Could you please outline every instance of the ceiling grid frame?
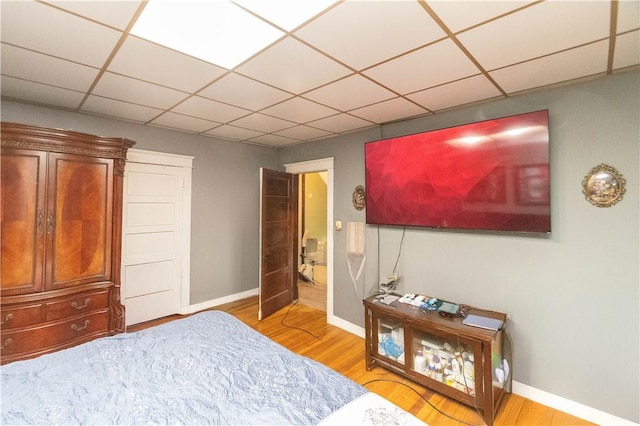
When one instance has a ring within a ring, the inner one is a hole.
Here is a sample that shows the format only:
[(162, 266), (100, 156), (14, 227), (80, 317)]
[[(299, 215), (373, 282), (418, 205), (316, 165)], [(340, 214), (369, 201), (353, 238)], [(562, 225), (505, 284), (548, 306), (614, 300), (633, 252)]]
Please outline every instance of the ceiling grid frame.
[[(151, 0), (135, 0), (90, 6), (66, 1), (32, 0), (1, 2), (1, 52), (11, 51), (11, 65), (3, 61), (0, 85), (3, 99), (137, 122), (210, 137), (276, 148), (325, 139), (367, 128), (447, 111), (451, 109), (614, 74), (640, 68), (640, 0), (576, 1), (565, 3), (555, 0), (517, 0), (483, 2), (482, 8), (474, 1), (396, 0), (394, 5), (387, 1), (323, 0), (302, 21), (285, 28), (270, 10), (263, 15), (250, 0), (237, 0), (229, 3), (283, 33), (278, 39), (229, 69), (197, 58), (130, 33)], [(560, 15), (548, 22), (546, 38), (524, 28), (512, 28), (530, 37), (527, 43), (543, 44), (539, 52), (519, 52), (523, 57), (515, 61), (506, 56), (514, 46), (496, 52), (505, 64), (495, 67), (467, 43), (482, 29), (482, 36), (507, 29), (507, 33), (489, 35), (509, 46), (512, 22), (539, 30), (539, 23), (521, 19), (541, 10), (551, 10)], [(87, 88), (72, 87), (43, 73), (29, 74), (26, 65), (39, 59), (53, 67), (73, 71), (72, 63), (99, 71)], [(155, 70), (145, 75), (113, 67), (128, 39), (135, 38), (135, 47), (155, 46), (158, 53), (151, 59), (140, 50), (140, 66)], [(528, 83), (509, 76), (542, 60), (554, 80)], [(583, 69), (562, 70), (563, 59), (587, 46), (591, 55), (600, 55), (602, 48), (590, 48), (606, 41), (608, 46), (605, 57), (584, 58)], [(202, 73), (187, 92), (178, 79), (191, 79), (190, 73), (170, 72), (195, 62), (209, 77)], [(224, 114), (185, 113), (184, 103), (196, 97)], [(271, 54), (292, 41), (303, 47), (303, 57)], [(111, 86), (102, 84), (110, 73), (132, 90), (124, 98)], [(451, 51), (450, 42), (475, 69), (457, 62), (456, 57), (437, 57)], [(296, 66), (296, 60), (315, 67), (309, 76)], [(54, 22), (77, 23), (49, 31)], [(358, 65), (350, 59), (350, 52), (363, 54)], [(384, 50), (380, 50), (368, 37), (384, 41)], [(106, 31), (112, 36), (108, 41), (94, 36)], [(572, 22), (581, 34), (566, 33)], [(247, 92), (259, 97), (248, 106)], [(101, 67), (95, 62), (101, 51), (104, 55)], [(371, 52), (355, 51), (365, 45)], [(425, 14), (416, 14), (416, 5)], [(293, 105), (293, 110), (277, 106)], [(242, 28), (245, 37), (251, 30)], [(260, 61), (261, 67), (249, 68)], [(158, 100), (166, 92), (164, 103)], [(132, 114), (123, 118), (123, 110)], [(67, 49), (72, 44), (73, 54)]]

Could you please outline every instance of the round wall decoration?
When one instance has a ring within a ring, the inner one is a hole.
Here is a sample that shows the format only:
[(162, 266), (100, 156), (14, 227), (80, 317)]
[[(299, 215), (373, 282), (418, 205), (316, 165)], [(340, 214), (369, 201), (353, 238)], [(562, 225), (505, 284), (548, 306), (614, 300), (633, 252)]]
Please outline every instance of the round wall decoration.
[(592, 169), (585, 177), (582, 182), (583, 190), (586, 200), (598, 207), (608, 207), (612, 206), (622, 199), (623, 195), (626, 191), (625, 187), (626, 181), (618, 171), (614, 168), (604, 164), (600, 164)]
[(366, 202), (365, 188), (361, 185), (357, 185), (359, 186), (356, 186), (353, 192), (352, 199), (353, 205), (355, 209), (359, 211), (364, 209)]

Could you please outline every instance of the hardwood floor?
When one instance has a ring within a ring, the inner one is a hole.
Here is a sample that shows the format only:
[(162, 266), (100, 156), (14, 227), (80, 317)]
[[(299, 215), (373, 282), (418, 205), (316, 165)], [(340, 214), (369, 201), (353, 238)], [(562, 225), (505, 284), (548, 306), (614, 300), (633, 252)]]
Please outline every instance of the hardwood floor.
[(314, 270), (313, 283), (299, 279), (297, 284), (298, 286), (298, 290), (299, 304), (311, 307), (326, 313), (327, 284), (326, 273), (326, 265), (315, 265)]
[[(460, 424), (481, 425), (485, 424), (474, 408), (469, 407), (435, 393), (415, 383), (379, 367), (366, 371), (364, 359), (364, 339), (327, 323), (325, 313), (304, 305), (296, 304), (282, 309), (271, 316), (261, 321), (257, 319), (257, 296), (219, 306), (214, 308), (230, 313), (248, 325), (284, 346), (297, 353), (318, 361), (330, 367), (408, 411), (422, 420), (432, 426), (458, 425)], [(509, 394), (500, 407), (495, 422), (495, 426), (555, 426), (592, 425), (594, 424), (531, 401), (514, 394)], [(180, 318), (177, 315), (130, 327), (126, 331), (131, 332)]]

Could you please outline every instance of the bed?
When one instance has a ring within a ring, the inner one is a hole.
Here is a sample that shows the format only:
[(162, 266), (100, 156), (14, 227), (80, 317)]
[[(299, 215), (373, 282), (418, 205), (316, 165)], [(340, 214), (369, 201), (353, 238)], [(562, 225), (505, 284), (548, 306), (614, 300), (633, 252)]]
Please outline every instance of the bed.
[(231, 315), (221, 311), (207, 311), (140, 331), (101, 338), (84, 344), (28, 360), (18, 361), (4, 365), (1, 370), (1, 421), (2, 425), (25, 424), (89, 424), (112, 425), (169, 424), (271, 425), (392, 424), (423, 424), (418, 419), (339, 373), (313, 360), (296, 354), (249, 327)]

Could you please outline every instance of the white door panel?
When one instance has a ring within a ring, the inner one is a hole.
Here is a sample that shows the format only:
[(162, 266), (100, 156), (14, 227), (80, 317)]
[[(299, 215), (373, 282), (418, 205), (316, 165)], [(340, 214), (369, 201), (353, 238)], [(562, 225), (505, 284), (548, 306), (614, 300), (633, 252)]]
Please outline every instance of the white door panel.
[[(191, 219), (182, 213), (191, 211), (184, 206), (185, 176), (185, 167), (127, 162), (125, 172), (123, 216), (123, 235), (122, 282), (124, 302), (126, 309), (126, 326), (180, 312), (183, 274), (184, 221)], [(190, 179), (190, 167), (186, 178)]]
[(126, 298), (136, 297), (153, 293), (156, 293), (173, 289), (172, 276), (175, 269), (175, 263), (171, 260), (159, 262), (145, 263), (125, 266), (125, 276), (128, 284), (126, 287)]
[[(171, 197), (175, 196), (178, 191), (179, 181), (171, 172), (175, 167), (152, 165), (138, 164), (136, 168), (136, 174), (129, 179), (127, 193), (131, 196), (139, 195), (144, 197), (155, 196), (167, 196)], [(169, 173), (165, 173), (168, 169)]]
[(172, 290), (167, 291), (136, 297), (128, 298), (126, 308), (126, 319), (128, 325), (136, 324), (169, 315), (165, 307), (171, 305), (178, 296)]
[(124, 261), (125, 265), (146, 262), (163, 259), (172, 258), (176, 255), (174, 232), (159, 231), (155, 232), (150, 232), (131, 234), (126, 236), (127, 253)]
[(131, 200), (135, 197), (131, 197), (128, 203), (128, 208), (126, 220), (130, 226), (138, 226), (165, 225), (170, 226), (176, 223), (175, 201), (165, 202), (145, 202)]

